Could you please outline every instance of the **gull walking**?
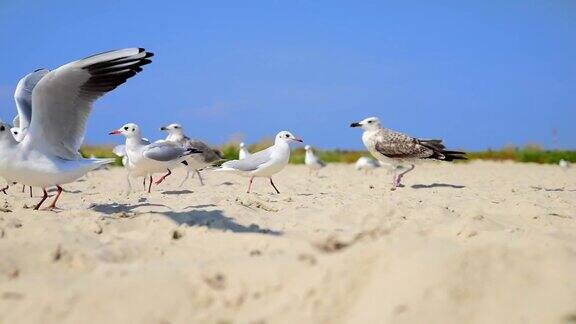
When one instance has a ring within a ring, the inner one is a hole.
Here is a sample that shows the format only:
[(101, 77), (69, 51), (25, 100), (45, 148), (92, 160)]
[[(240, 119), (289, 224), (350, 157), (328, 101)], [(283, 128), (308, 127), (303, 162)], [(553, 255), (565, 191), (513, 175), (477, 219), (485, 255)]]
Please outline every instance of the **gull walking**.
[(111, 135), (122, 135), (126, 137), (125, 151), (127, 158), (127, 164), (131, 174), (135, 176), (149, 176), (149, 180), (148, 193), (150, 193), (153, 179), (152, 176), (155, 173), (168, 172), (153, 183), (158, 185), (164, 181), (171, 173), (171, 169), (178, 166), (181, 163), (187, 165), (185, 160), (189, 158), (191, 154), (202, 152), (192, 148), (185, 148), (175, 143), (167, 141), (159, 141), (154, 143), (148, 144), (142, 139), (139, 126), (133, 123), (128, 123), (120, 128), (109, 133)]
[(34, 209), (39, 209), (48, 196), (46, 187), (57, 186), (58, 192), (49, 208), (54, 208), (63, 190), (61, 185), (72, 182), (94, 169), (104, 164), (111, 163), (113, 159), (83, 159), (78, 151), (83, 140), (87, 121), (94, 101), (125, 82), (142, 70), (142, 66), (152, 62), (149, 58), (154, 54), (139, 48), (128, 48), (99, 54), (69, 63), (45, 74), (36, 85), (32, 92), (31, 106), (24, 109), (18, 106), (19, 121), (23, 136), (21, 143), (14, 139), (7, 124), (0, 122), (0, 175), (8, 181), (43, 188), (44, 196)]
[(241, 142), (239, 145), (239, 160), (245, 159), (247, 157), (251, 155), (251, 154), (245, 146), (244, 142)]
[(306, 145), (305, 148), (305, 165), (308, 166), (309, 170), (310, 170), (310, 174), (315, 171), (317, 176), (320, 169), (326, 166), (325, 162), (324, 162), (315, 155), (310, 145)]
[[(113, 153), (118, 156), (122, 158), (121, 162), (127, 171), (126, 176), (127, 185), (128, 189), (127, 191), (129, 194), (132, 190), (132, 186), (131, 183), (130, 178), (133, 174), (132, 175), (133, 169), (133, 165), (129, 163), (128, 156), (126, 150), (126, 146), (124, 143), (123, 145), (119, 145), (113, 148)], [(142, 174), (139, 176), (143, 177), (143, 186), (145, 192), (146, 190), (146, 179), (150, 174)], [(141, 142), (144, 146), (150, 144), (149, 140), (145, 138), (141, 138)]]
[(379, 161), (376, 160), (369, 157), (360, 157), (355, 164), (355, 165), (356, 170), (364, 170), (366, 174), (381, 166), (379, 162)]
[(255, 177), (262, 177), (269, 178), (270, 182), (276, 193), (280, 193), (276, 187), (272, 179), (273, 175), (281, 171), (288, 163), (290, 155), (290, 142), (304, 142), (287, 131), (281, 131), (276, 135), (274, 145), (253, 154), (241, 160), (234, 160), (223, 163), (221, 168), (214, 170), (217, 171), (230, 172), (250, 178), (247, 193), (250, 193), (252, 184)]
[(197, 174), (201, 185), (205, 185), (204, 184), (200, 171), (213, 163), (222, 159), (223, 157), (222, 153), (218, 150), (210, 147), (205, 143), (201, 141), (187, 137), (184, 132), (184, 130), (180, 124), (171, 124), (167, 126), (161, 127), (160, 130), (168, 132), (167, 141), (175, 143), (185, 148), (195, 149), (202, 152), (200, 154), (196, 154), (190, 157), (186, 162), (188, 163), (186, 176), (180, 185), (181, 187), (189, 177), (191, 171)]
[(382, 127), (378, 118), (374, 117), (364, 119), (360, 122), (355, 122), (350, 125), (352, 127), (361, 127), (364, 131), (362, 137), (363, 142), (371, 154), (381, 162), (389, 163), (395, 167), (404, 164), (412, 165), (406, 170), (398, 174), (394, 175), (392, 191), (401, 185), (401, 181), (403, 176), (415, 168), (414, 162), (423, 159), (433, 159), (445, 161), (451, 161), (461, 159), (466, 159), (464, 152), (446, 150), (441, 140), (431, 140), (414, 138), (402, 133), (387, 129)]

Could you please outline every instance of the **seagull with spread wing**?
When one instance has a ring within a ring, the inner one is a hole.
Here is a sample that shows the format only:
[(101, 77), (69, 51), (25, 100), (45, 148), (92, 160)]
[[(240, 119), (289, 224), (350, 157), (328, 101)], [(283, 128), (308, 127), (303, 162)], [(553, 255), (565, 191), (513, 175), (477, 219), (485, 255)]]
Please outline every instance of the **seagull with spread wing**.
[(464, 152), (446, 150), (441, 140), (418, 139), (389, 129), (383, 128), (378, 118), (374, 117), (370, 117), (358, 122), (351, 123), (350, 127), (361, 127), (364, 131), (362, 137), (362, 141), (370, 153), (381, 162), (389, 163), (396, 167), (403, 164), (411, 164), (408, 169), (398, 174), (394, 174), (393, 185), (393, 190), (401, 184), (402, 177), (415, 168), (414, 162), (423, 159), (432, 159), (444, 161), (450, 161), (462, 159), (466, 159)]
[(151, 63), (150, 57), (154, 55), (141, 48), (128, 48), (94, 55), (62, 66), (52, 71), (40, 70), (43, 74), (31, 92), (31, 100), (29, 105), (18, 105), (19, 126), (22, 138), (20, 142), (13, 137), (8, 124), (0, 122), (0, 175), (10, 183), (17, 182), (25, 185), (43, 187), (44, 196), (34, 209), (39, 209), (48, 196), (46, 187), (57, 186), (58, 192), (49, 208), (54, 208), (63, 190), (61, 185), (72, 182), (104, 164), (112, 163), (113, 159), (85, 159), (78, 153), (84, 137), (86, 125), (94, 101), (124, 83), (130, 78), (142, 71), (142, 66)]

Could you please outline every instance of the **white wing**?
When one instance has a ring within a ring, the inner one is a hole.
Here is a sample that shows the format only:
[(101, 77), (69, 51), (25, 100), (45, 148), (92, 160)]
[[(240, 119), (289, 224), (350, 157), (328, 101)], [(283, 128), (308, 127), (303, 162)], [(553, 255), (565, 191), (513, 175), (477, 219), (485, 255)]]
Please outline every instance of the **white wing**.
[(30, 126), (26, 136), (25, 141), (47, 153), (52, 154), (64, 159), (73, 160), (80, 157), (78, 151), (83, 140), (87, 120), (94, 101), (103, 95), (122, 84), (142, 70), (141, 66), (151, 62), (150, 58), (153, 54), (140, 48), (130, 48), (103, 53), (88, 57), (84, 59), (67, 64), (49, 73), (43, 77), (34, 89), (32, 96), (33, 113)]
[(49, 70), (43, 69), (39, 69), (27, 75), (18, 82), (14, 95), (14, 98), (16, 103), (18, 114), (13, 121), (14, 126), (20, 128), (24, 131), (30, 124), (32, 113), (32, 96), (33, 90), (42, 78), (49, 73)]

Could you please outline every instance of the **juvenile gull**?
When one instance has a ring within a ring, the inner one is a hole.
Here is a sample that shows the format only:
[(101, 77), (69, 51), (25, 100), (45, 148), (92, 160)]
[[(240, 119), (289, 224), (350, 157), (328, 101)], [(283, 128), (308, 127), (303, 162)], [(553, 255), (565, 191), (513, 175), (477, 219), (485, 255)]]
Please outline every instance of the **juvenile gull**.
[(310, 145), (306, 145), (305, 148), (305, 165), (308, 166), (309, 170), (310, 170), (310, 174), (315, 171), (318, 175), (318, 171), (322, 168), (326, 166), (325, 162), (324, 162), (315, 155)]
[(142, 66), (152, 62), (149, 58), (154, 54), (139, 48), (129, 48), (99, 54), (66, 64), (44, 75), (32, 90), (30, 111), (22, 110), (18, 105), (19, 122), (23, 137), (20, 143), (14, 138), (7, 124), (0, 122), (0, 175), (8, 181), (43, 188), (44, 196), (34, 209), (39, 209), (48, 196), (46, 188), (55, 185), (59, 191), (49, 208), (54, 208), (63, 190), (61, 185), (72, 182), (94, 169), (113, 161), (109, 159), (83, 159), (78, 151), (83, 140), (87, 121), (94, 101), (125, 82), (142, 70)]
[(247, 193), (250, 193), (253, 180), (256, 177), (264, 177), (269, 178), (270, 183), (277, 193), (280, 193), (274, 184), (272, 178), (273, 175), (281, 171), (288, 163), (290, 156), (290, 142), (303, 142), (288, 131), (281, 131), (276, 135), (274, 145), (253, 154), (241, 160), (234, 160), (223, 163), (221, 167), (215, 171), (231, 172), (237, 174), (250, 178)]
[(161, 141), (149, 144), (142, 140), (140, 127), (132, 122), (124, 125), (120, 128), (109, 133), (111, 135), (122, 135), (126, 137), (125, 152), (126, 152), (128, 169), (133, 176), (149, 176), (149, 183), (148, 192), (150, 193), (153, 179), (152, 176), (155, 173), (168, 172), (153, 183), (159, 185), (167, 177), (171, 174), (171, 169), (178, 166), (181, 163), (186, 165), (186, 159), (190, 158), (190, 154), (201, 153), (201, 151), (193, 148), (185, 148), (175, 143), (167, 141)]
[(243, 142), (242, 141), (239, 145), (239, 160), (241, 160), (251, 155), (251, 154), (245, 146), (245, 143)]
[(190, 171), (194, 171), (198, 176), (201, 185), (205, 185), (204, 184), (200, 171), (205, 168), (222, 159), (223, 157), (222, 153), (218, 150), (212, 148), (200, 140), (192, 139), (185, 135), (183, 127), (179, 124), (171, 124), (167, 126), (161, 127), (160, 130), (168, 132), (166, 140), (178, 144), (185, 148), (192, 148), (201, 151), (202, 153), (191, 156), (187, 161), (188, 164), (186, 176), (180, 185), (181, 187), (189, 177)]
[(362, 141), (370, 153), (381, 162), (389, 163), (395, 167), (404, 164), (411, 164), (408, 169), (398, 174), (394, 174), (393, 185), (393, 190), (401, 184), (402, 177), (415, 168), (414, 162), (423, 159), (434, 159), (444, 161), (451, 161), (461, 159), (466, 159), (464, 152), (446, 150), (441, 140), (431, 140), (414, 138), (402, 133), (387, 129), (382, 127), (378, 118), (374, 117), (370, 117), (358, 122), (352, 123), (350, 127), (361, 127), (364, 131), (362, 137)]

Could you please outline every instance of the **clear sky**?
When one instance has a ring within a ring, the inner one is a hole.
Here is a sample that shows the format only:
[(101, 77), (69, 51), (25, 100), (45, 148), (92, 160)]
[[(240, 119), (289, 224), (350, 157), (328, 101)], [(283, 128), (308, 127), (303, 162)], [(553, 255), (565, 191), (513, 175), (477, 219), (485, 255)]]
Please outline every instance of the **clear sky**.
[[(120, 142), (106, 133), (129, 121), (139, 123), (149, 139), (161, 138), (160, 126), (172, 122), (182, 123), (190, 135), (217, 144), (225, 142), (234, 134), (244, 134), (247, 143), (286, 129), (303, 137), (307, 143), (323, 148), (361, 148), (360, 131), (348, 127), (351, 122), (370, 116), (379, 116), (385, 126), (420, 137), (443, 138), (450, 147), (470, 150), (501, 147), (508, 144), (539, 143), (548, 147), (576, 148), (576, 0), (520, 1), (516, 0), (456, 1), (150, 1), (28, 1), (0, 0), (0, 118), (10, 121), (16, 112), (12, 97), (16, 82), (27, 73), (41, 67), (53, 69), (72, 60), (110, 49), (138, 46), (155, 52), (154, 62), (143, 72), (97, 102), (89, 121), (86, 143)], [(558, 144), (553, 140), (552, 129), (557, 129)]]

